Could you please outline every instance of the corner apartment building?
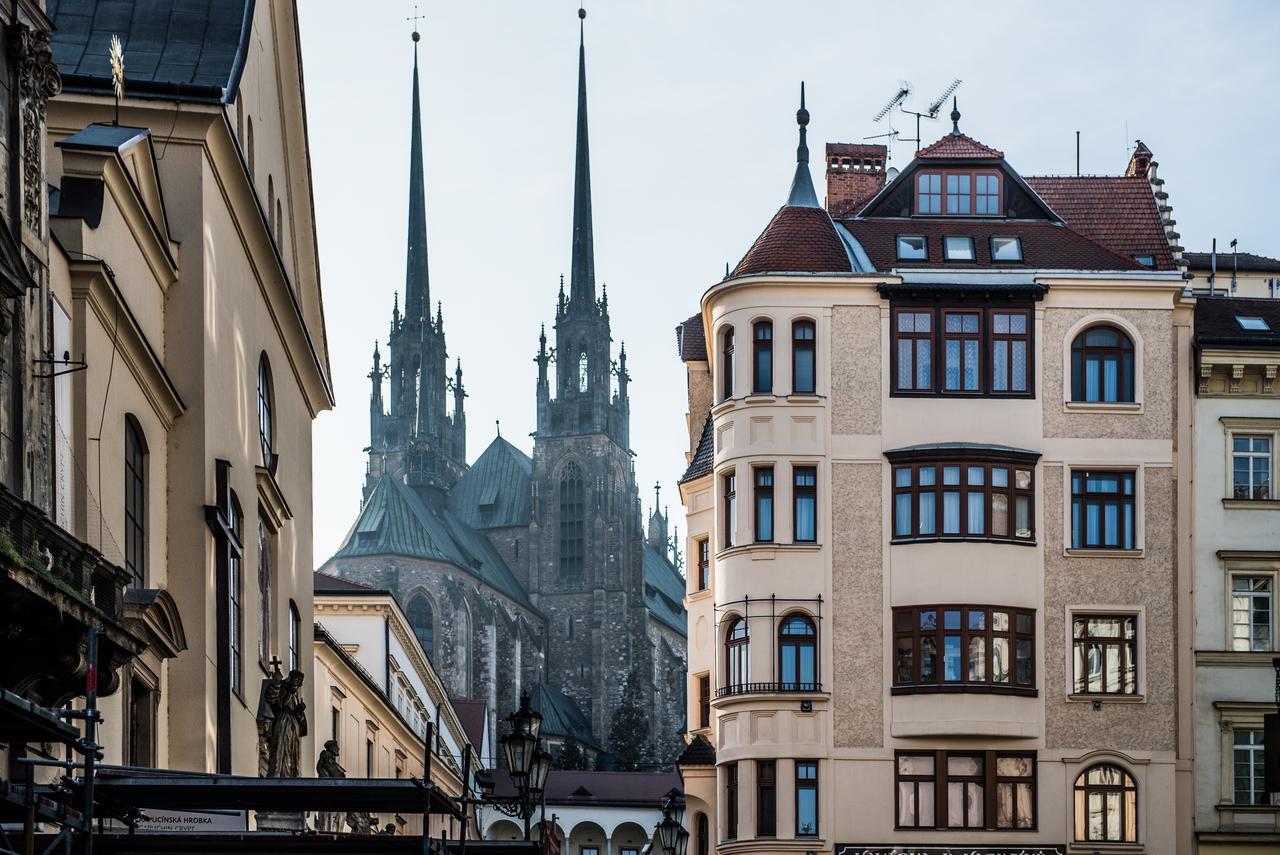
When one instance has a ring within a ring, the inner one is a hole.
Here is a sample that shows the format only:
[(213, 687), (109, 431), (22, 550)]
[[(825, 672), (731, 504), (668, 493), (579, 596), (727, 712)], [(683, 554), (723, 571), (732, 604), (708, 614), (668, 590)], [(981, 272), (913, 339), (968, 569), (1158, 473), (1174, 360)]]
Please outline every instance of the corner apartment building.
[(689, 541), (689, 744), (682, 759), (693, 853), (830, 852), (860, 855), (914, 847), (933, 853), (1175, 852), (1190, 843), (1190, 724), (1178, 714), (1188, 666), (1176, 647), (1189, 615), (1187, 467), (1191, 307), (1182, 303), (1183, 265), (1157, 163), (1140, 142), (1122, 176), (1023, 178), (1001, 152), (954, 129), (895, 174), (880, 146), (827, 145), (827, 205), (820, 205), (810, 177), (803, 100), (797, 166), (789, 197), (732, 272), (704, 292), (699, 311), (677, 330), (689, 380), (690, 464), (681, 484)]

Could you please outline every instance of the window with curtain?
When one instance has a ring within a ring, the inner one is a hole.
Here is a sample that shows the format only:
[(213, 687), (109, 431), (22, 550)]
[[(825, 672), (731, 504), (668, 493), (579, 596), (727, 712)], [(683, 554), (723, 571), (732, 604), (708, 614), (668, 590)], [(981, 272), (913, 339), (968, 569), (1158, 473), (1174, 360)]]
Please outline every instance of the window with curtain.
[(1074, 787), (1074, 837), (1079, 842), (1136, 843), (1138, 838), (1137, 827), (1137, 791), (1133, 778), (1122, 768), (1109, 764), (1101, 764), (1088, 768), (1077, 777)]
[[(1033, 309), (1029, 306), (975, 306), (972, 310), (911, 304), (893, 306), (891, 329), (891, 395), (986, 395), (996, 397), (1031, 397), (1034, 393)], [(934, 354), (941, 354), (939, 367)]]
[(816, 467), (803, 466), (793, 468), (793, 539), (797, 542), (816, 542)]
[(1036, 456), (994, 449), (981, 456), (975, 451), (971, 460), (945, 458), (901, 451), (888, 454), (893, 463), (893, 542), (924, 541), (951, 538), (987, 540), (1033, 541), (1034, 468)]
[(749, 633), (746, 619), (739, 617), (731, 620), (725, 634), (726, 658), (725, 687), (731, 691), (744, 689), (749, 680)]
[(895, 312), (894, 337), (896, 366), (894, 386), (896, 390), (914, 392), (930, 392), (934, 390), (932, 355), (933, 337), (933, 313), (929, 311), (910, 311), (900, 310)]
[(774, 520), (774, 488), (772, 467), (757, 467), (753, 469), (754, 493), (754, 525), (756, 542), (771, 542), (774, 538), (773, 524)]
[(754, 324), (753, 329), (753, 393), (762, 394), (773, 393), (773, 327), (771, 322), (761, 321)]
[(893, 693), (956, 690), (962, 687), (978, 691), (1005, 691), (1021, 694), (1035, 693), (1035, 611), (998, 606), (927, 605), (895, 608), (893, 614), (895, 656)]
[(1071, 346), (1071, 401), (1076, 402), (1099, 403), (1131, 403), (1135, 400), (1134, 383), (1135, 364), (1133, 343), (1125, 333), (1113, 326), (1100, 325), (1088, 328), (1076, 336)]
[(1035, 830), (1036, 826), (1036, 761), (1033, 752), (961, 751), (903, 752), (896, 754), (897, 828), (906, 829)]
[(1073, 690), (1075, 694), (1134, 695), (1138, 692), (1137, 668), (1138, 658), (1137, 616), (1132, 614), (1086, 615), (1072, 615), (1073, 655), (1074, 669)]
[(140, 588), (146, 585), (147, 545), (147, 451), (141, 428), (131, 415), (125, 419), (125, 447), (124, 452), (125, 474), (125, 519), (124, 536), (125, 542), (124, 557), (125, 569), (129, 572), (131, 586)]
[(576, 576), (583, 572), (585, 561), (585, 489), (581, 472), (576, 463), (569, 463), (562, 474), (559, 486), (559, 522), (560, 568), (563, 573)]
[(779, 672), (780, 689), (784, 691), (818, 691), (816, 629), (812, 620), (804, 615), (794, 614), (784, 618), (778, 630)]
[(1072, 516), (1071, 548), (1076, 549), (1136, 549), (1136, 518), (1135, 491), (1136, 473), (1132, 471), (1095, 471), (1073, 470), (1071, 474)]
[(981, 312), (948, 311), (943, 313), (944, 389), (949, 392), (980, 392), (981, 374)]
[(813, 394), (816, 389), (816, 327), (813, 321), (801, 320), (794, 322), (792, 328), (792, 357), (793, 367), (792, 390), (794, 394)]

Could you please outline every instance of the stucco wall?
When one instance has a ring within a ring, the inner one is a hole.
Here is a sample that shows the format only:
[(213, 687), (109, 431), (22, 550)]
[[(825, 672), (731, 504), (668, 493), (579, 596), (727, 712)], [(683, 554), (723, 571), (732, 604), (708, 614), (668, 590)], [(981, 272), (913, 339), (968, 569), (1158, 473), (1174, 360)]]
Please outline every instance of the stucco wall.
[(832, 651), (834, 678), (832, 689), (834, 742), (837, 747), (881, 746), (883, 742), (882, 651), (882, 532), (879, 526), (868, 526), (862, 521), (879, 519), (881, 512), (882, 467), (878, 464), (837, 463), (832, 465), (833, 568)]
[(838, 306), (833, 309), (831, 325), (831, 382), (832, 432), (836, 434), (875, 434), (880, 432), (881, 370), (881, 310), (879, 306)]

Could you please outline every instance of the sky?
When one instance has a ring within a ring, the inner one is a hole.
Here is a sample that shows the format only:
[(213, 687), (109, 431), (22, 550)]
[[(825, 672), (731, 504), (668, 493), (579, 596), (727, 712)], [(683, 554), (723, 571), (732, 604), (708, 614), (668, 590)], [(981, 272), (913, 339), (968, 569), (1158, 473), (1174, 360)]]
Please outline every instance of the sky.
[[(867, 3), (808, 0), (587, 0), (586, 43), (597, 283), (607, 284), (615, 345), (626, 342), (631, 383), (631, 437), (646, 514), (657, 482), (677, 524), (681, 515), (676, 485), (687, 452), (685, 374), (676, 352), (674, 326), (698, 311), (700, 296), (744, 253), (785, 198), (794, 168), (799, 85), (806, 82), (815, 183), (822, 195), (822, 143), (857, 142), (890, 128), (871, 119), (906, 79), (916, 92), (906, 103), (920, 110), (957, 77), (962, 131), (999, 149), (1022, 174), (1073, 174), (1077, 129), (1083, 174), (1120, 174), (1137, 138), (1154, 151), (1185, 248), (1197, 251), (1238, 238), (1241, 250), (1280, 257), (1280, 238), (1270, 194), (1280, 188), (1280, 50), (1280, 3), (956, 2)], [(431, 299), (442, 301), (449, 358), (461, 358), (467, 391), (468, 455), (472, 462), (497, 434), (531, 451), (538, 327), (553, 320), (559, 277), (569, 267), (578, 29), (575, 0), (419, 0), (420, 47)], [(336, 408), (318, 417), (315, 432), (315, 560), (320, 566), (341, 543), (357, 512), (369, 438), (369, 372), (375, 338), (386, 347), (393, 293), (404, 287), (413, 2), (368, 0), (360, 4), (300, 0), (299, 8), (315, 210)], [(947, 109), (922, 129), (926, 144), (948, 130)], [(895, 144), (890, 166), (906, 166), (915, 144)], [(898, 115), (892, 126), (914, 137), (914, 120)]]

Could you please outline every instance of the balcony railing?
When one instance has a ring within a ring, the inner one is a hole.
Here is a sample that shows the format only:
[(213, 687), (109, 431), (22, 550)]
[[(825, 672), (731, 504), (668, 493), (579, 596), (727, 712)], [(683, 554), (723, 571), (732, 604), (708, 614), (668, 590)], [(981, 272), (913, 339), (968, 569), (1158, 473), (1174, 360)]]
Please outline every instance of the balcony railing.
[(727, 697), (752, 694), (813, 694), (822, 692), (822, 684), (818, 682), (758, 682), (754, 683), (744, 683), (721, 687), (717, 689), (715, 695), (717, 699)]

